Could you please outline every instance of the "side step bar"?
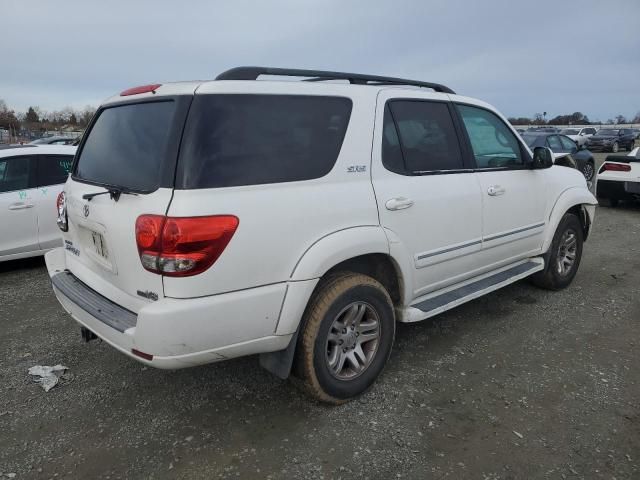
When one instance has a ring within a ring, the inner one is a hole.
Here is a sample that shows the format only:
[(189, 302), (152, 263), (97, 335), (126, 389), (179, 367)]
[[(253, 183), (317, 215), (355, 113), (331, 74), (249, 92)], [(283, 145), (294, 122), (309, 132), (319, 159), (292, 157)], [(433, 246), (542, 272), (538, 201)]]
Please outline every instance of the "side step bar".
[(544, 260), (540, 258), (534, 258), (494, 271), (442, 290), (434, 292), (420, 299), (405, 310), (403, 317), (405, 322), (411, 322), (423, 320), (489, 293), (544, 269)]

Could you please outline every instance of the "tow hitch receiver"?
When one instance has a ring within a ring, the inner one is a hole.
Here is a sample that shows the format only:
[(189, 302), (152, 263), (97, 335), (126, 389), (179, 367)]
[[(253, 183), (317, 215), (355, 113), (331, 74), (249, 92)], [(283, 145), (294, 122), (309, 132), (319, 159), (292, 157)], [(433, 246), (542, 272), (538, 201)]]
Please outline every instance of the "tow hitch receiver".
[(90, 330), (85, 327), (81, 327), (81, 333), (82, 339), (86, 342), (97, 339), (98, 338), (96, 334)]

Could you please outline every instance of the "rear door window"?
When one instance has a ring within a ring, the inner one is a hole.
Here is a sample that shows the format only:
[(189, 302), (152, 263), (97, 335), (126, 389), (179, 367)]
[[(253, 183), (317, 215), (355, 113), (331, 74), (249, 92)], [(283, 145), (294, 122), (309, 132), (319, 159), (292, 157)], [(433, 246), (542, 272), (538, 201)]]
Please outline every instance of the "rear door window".
[(156, 190), (160, 185), (163, 164), (167, 150), (175, 109), (175, 101), (158, 101), (109, 107), (100, 112), (98, 117), (91, 129), (79, 155), (74, 174), (75, 179), (100, 185), (121, 187), (132, 191), (147, 192)]
[(16, 157), (0, 158), (0, 193), (22, 190), (31, 188), (31, 163), (32, 157), (26, 156)]
[(187, 122), (180, 155), (176, 188), (192, 189), (239, 186), (308, 180), (324, 176), (332, 169), (338, 157), (347, 128), (353, 104), (350, 99), (338, 97), (285, 95), (214, 94), (210, 95), (197, 95), (193, 101)]
[(463, 161), (458, 139), (450, 112), (447, 103), (417, 100), (394, 100), (387, 103), (383, 123), (382, 164), (389, 170), (397, 173), (410, 175), (436, 171), (458, 170), (463, 168)]
[(45, 186), (65, 183), (71, 168), (73, 160), (73, 156), (69, 155), (38, 155), (37, 180), (37, 186)]

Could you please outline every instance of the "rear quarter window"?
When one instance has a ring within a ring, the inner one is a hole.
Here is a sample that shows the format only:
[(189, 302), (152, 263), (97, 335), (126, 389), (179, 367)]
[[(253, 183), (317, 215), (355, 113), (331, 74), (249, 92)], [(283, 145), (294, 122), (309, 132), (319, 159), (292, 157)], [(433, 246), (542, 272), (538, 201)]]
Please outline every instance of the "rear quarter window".
[(192, 104), (186, 125), (180, 155), (176, 188), (192, 189), (239, 186), (308, 180), (324, 176), (332, 169), (338, 157), (347, 128), (353, 104), (349, 98), (318, 96), (235, 94), (197, 95)]

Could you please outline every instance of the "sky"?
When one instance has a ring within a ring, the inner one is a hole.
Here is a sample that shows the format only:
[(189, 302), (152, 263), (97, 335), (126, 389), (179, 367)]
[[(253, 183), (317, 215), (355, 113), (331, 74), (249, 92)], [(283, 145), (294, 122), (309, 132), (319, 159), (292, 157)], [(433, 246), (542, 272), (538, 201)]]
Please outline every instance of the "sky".
[(3, 40), (0, 50), (0, 98), (19, 113), (33, 105), (47, 111), (99, 105), (102, 100), (129, 87), (147, 83), (212, 78), (230, 67), (245, 65), (322, 69), (394, 76), (442, 83), (461, 94), (487, 101), (508, 116), (531, 116), (547, 111), (547, 117), (581, 111), (592, 120), (606, 120), (620, 114), (630, 118), (640, 111), (640, 0), (397, 0), (389, 1), (367, 0), (271, 0), (267, 1), (161, 0), (56, 0), (1, 0), (0, 5), (0, 28)]

